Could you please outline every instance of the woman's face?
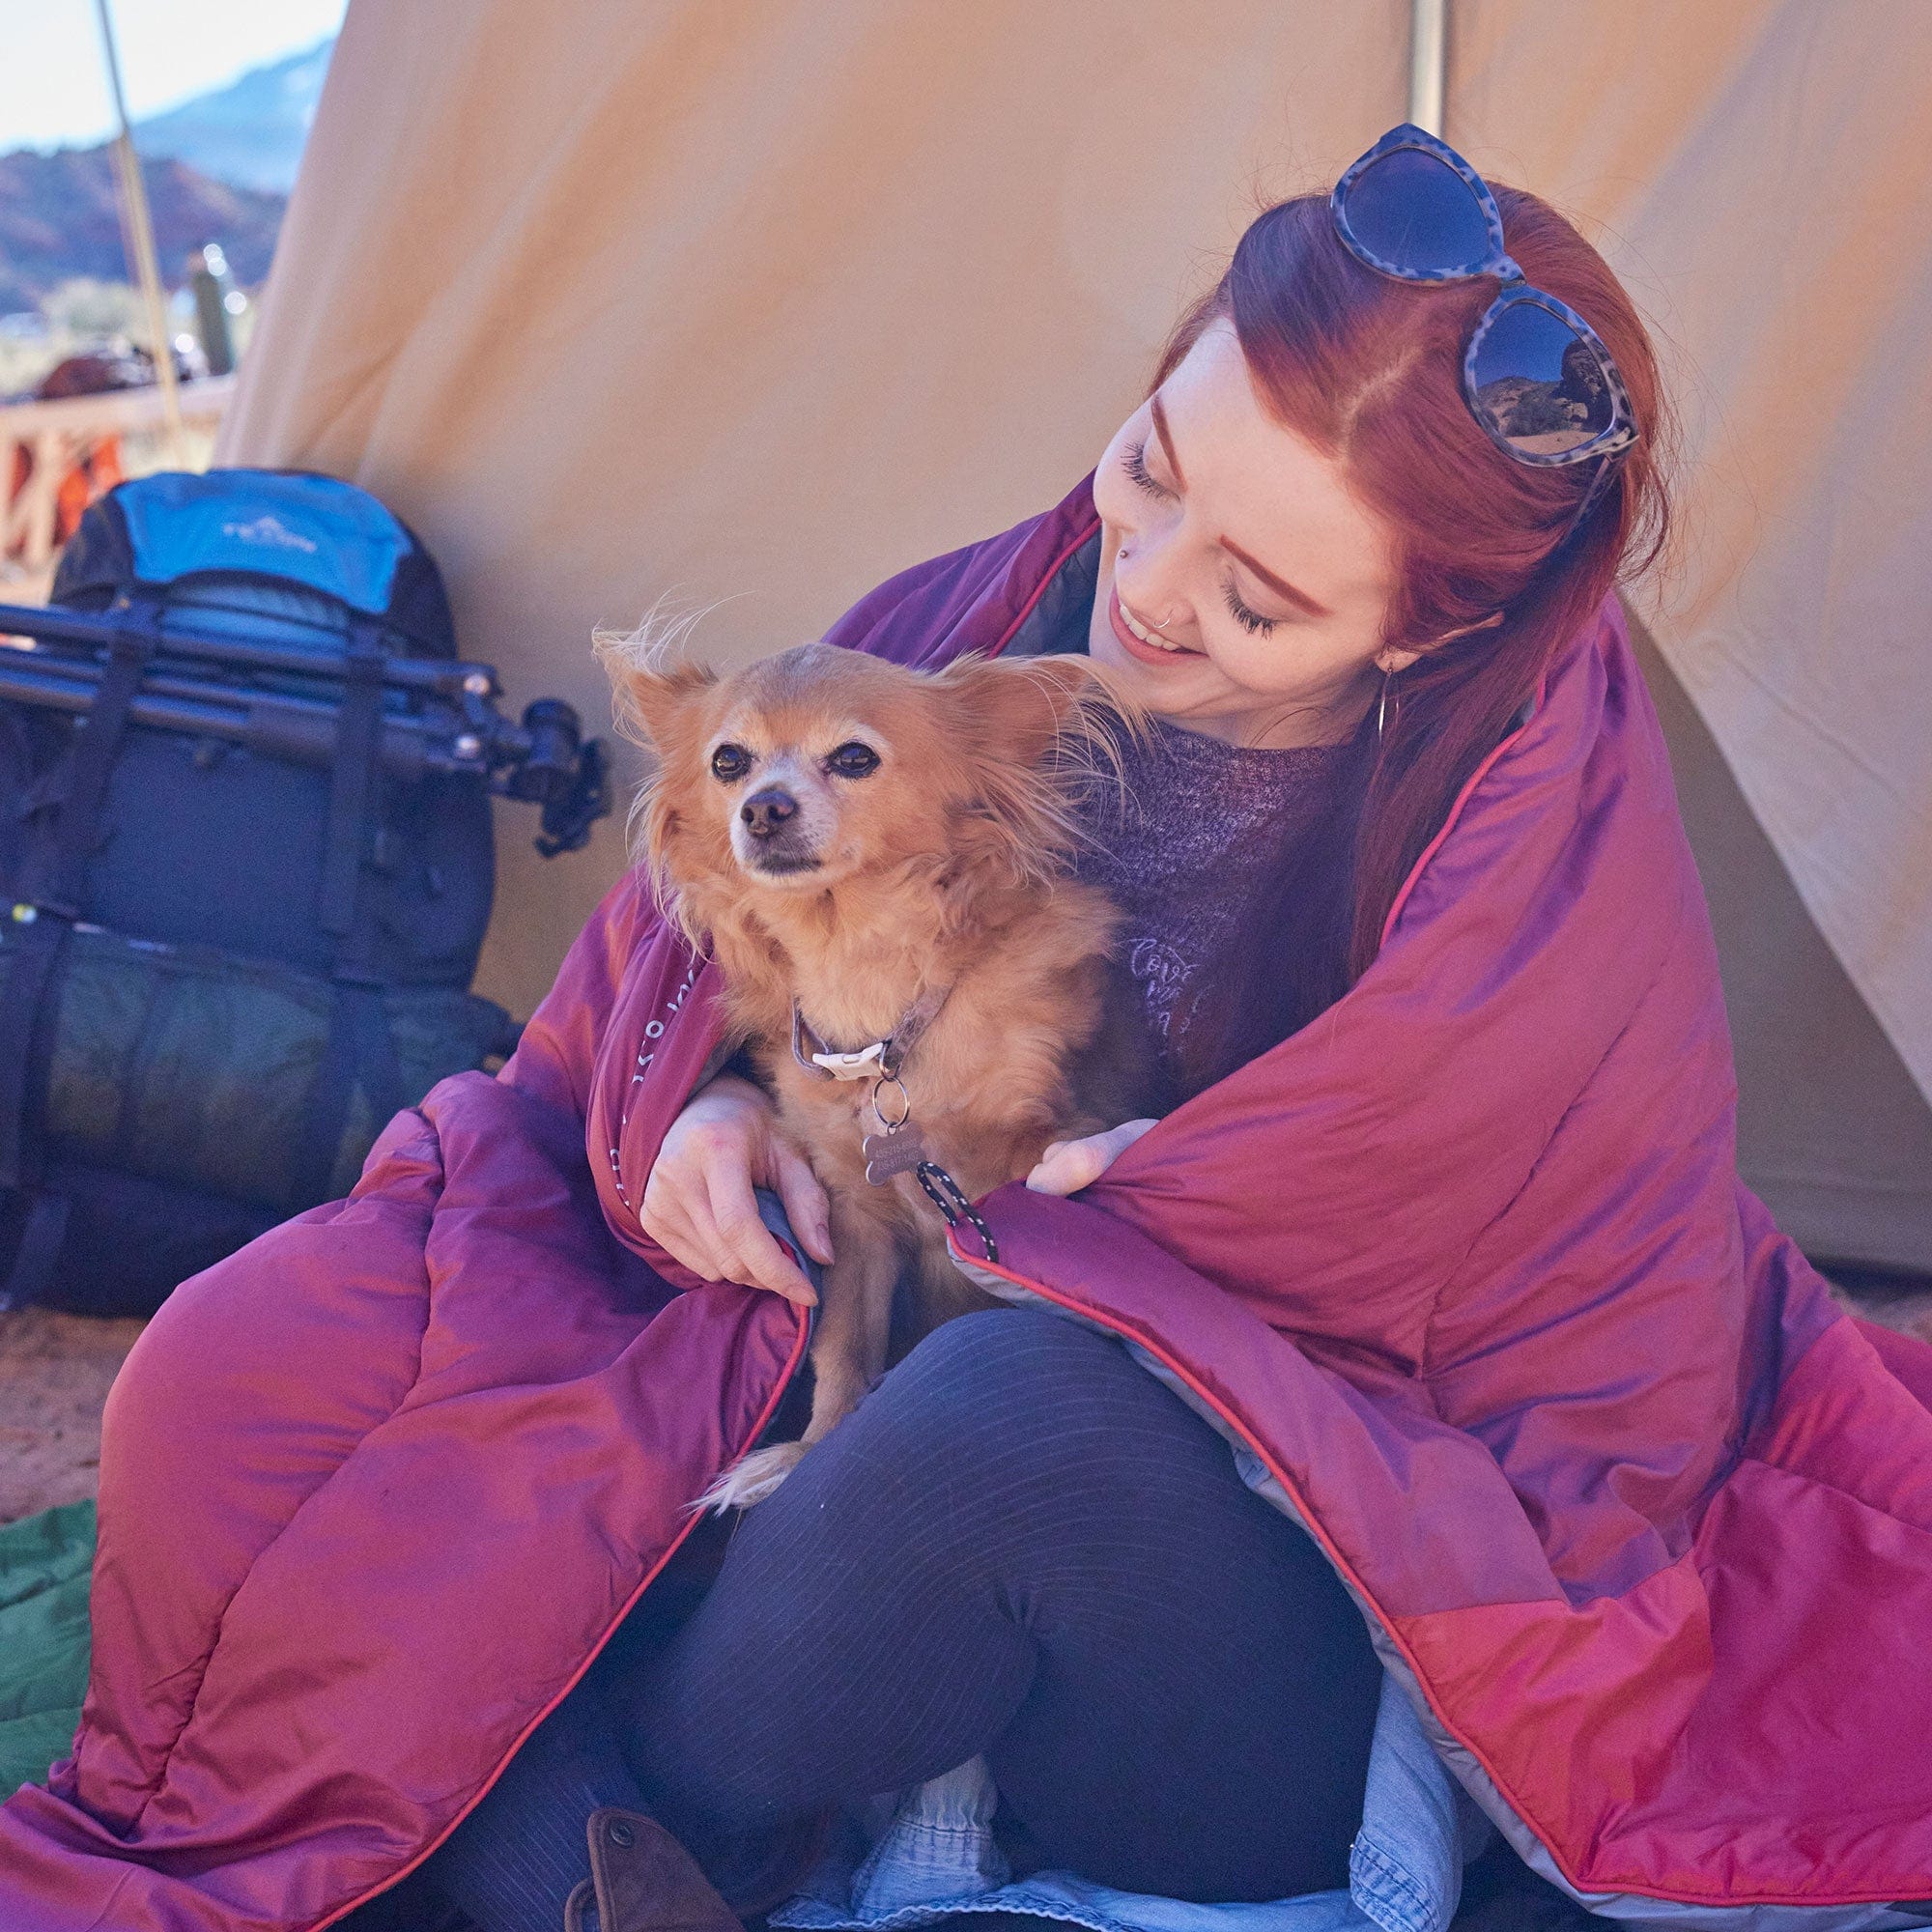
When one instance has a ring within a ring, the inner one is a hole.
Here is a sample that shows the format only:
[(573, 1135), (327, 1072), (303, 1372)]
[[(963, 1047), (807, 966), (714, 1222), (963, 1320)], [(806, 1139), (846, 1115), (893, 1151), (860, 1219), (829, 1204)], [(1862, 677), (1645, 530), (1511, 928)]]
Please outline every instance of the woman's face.
[(1194, 729), (1237, 743), (1282, 747), (1341, 741), (1356, 725), (1379, 682), (1384, 615), (1395, 584), (1386, 527), (1351, 495), (1337, 465), (1263, 411), (1231, 322), (1211, 324), (1156, 393), (1116, 433), (1093, 485), (1104, 537), (1088, 647), (1151, 711)]

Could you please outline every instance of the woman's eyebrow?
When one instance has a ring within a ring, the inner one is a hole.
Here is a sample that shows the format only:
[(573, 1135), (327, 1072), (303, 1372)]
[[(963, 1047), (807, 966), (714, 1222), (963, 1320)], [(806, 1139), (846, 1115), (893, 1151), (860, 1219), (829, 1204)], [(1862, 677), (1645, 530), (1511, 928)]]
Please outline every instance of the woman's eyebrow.
[(1186, 489), (1186, 480), (1174, 448), (1164, 410), (1157, 391), (1151, 399), (1151, 404), (1153, 425), (1168, 463), (1181, 488)]
[(1286, 601), (1314, 617), (1324, 617), (1332, 614), (1330, 609), (1273, 573), (1223, 534), (1216, 540), (1233, 555), (1241, 562), (1258, 578)]

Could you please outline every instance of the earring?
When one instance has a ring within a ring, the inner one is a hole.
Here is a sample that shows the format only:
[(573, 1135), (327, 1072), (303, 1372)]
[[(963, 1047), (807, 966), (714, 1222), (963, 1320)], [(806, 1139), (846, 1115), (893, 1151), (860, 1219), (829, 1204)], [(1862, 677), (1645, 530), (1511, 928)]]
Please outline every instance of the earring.
[[(1382, 683), (1378, 703), (1377, 720), (1378, 738), (1379, 742), (1385, 735), (1389, 707), (1389, 695), (1395, 672), (1384, 665)], [(1399, 719), (1399, 697), (1396, 713)]]

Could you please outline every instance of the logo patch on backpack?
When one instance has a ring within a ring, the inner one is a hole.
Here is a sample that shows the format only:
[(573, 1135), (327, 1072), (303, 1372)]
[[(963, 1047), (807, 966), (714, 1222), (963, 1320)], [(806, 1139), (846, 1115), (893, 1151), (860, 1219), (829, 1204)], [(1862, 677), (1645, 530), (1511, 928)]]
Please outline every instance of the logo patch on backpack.
[(271, 513), (266, 513), (246, 523), (228, 523), (221, 526), (222, 534), (243, 543), (295, 551), (315, 554), (320, 547), (315, 541), (290, 528)]

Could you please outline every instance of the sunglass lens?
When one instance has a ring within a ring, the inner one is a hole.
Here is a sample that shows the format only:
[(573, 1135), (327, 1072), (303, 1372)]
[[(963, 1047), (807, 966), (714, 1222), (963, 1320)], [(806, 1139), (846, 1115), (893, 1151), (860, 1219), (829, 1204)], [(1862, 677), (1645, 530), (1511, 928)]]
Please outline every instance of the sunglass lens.
[(1532, 299), (1510, 303), (1493, 318), (1477, 349), (1473, 373), (1477, 404), (1496, 433), (1525, 454), (1557, 454), (1588, 443), (1610, 427), (1614, 406), (1609, 381), (1596, 350), (1558, 315)]
[(1452, 274), (1469, 271), (1491, 255), (1491, 238), (1484, 209), (1471, 187), (1448, 164), (1418, 149), (1398, 149), (1371, 163), (1349, 186), (1342, 203), (1349, 230), (1363, 248), (1390, 267), (1419, 274)]

